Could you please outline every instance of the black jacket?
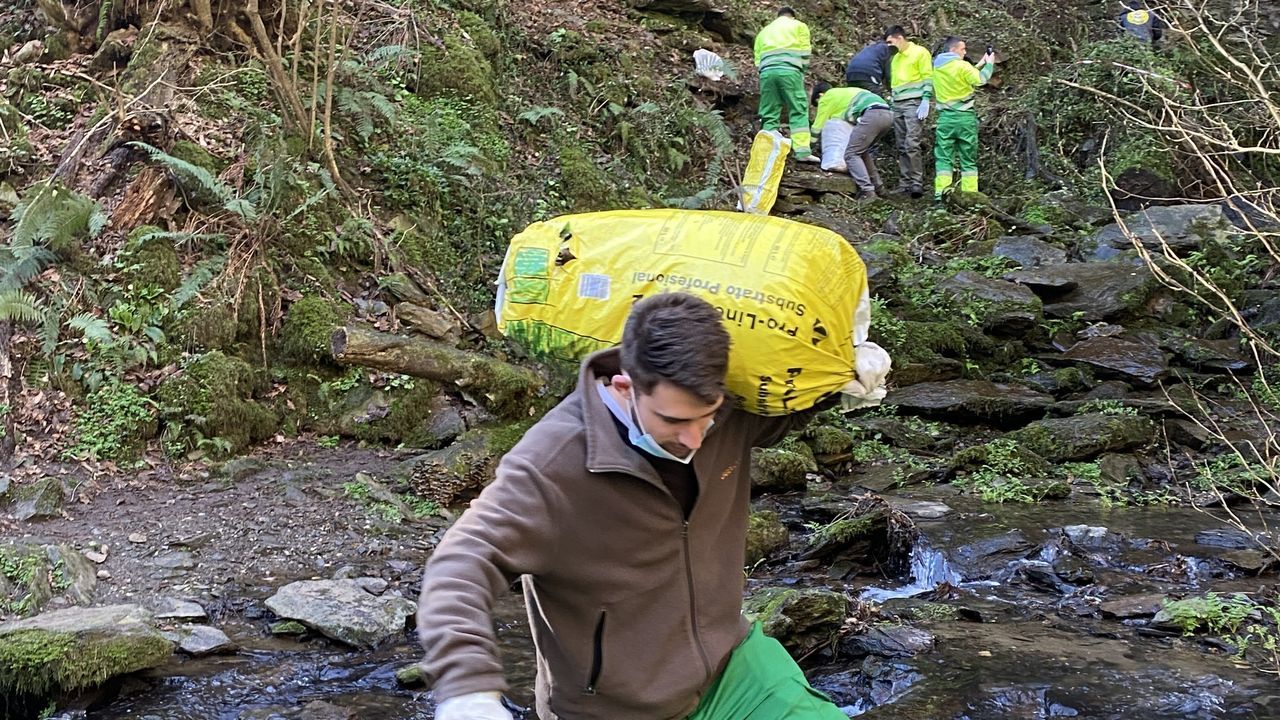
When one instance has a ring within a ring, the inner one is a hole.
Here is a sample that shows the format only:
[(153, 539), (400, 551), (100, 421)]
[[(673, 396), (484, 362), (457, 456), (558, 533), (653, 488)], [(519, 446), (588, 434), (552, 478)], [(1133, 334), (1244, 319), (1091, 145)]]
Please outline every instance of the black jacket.
[(851, 82), (854, 75), (861, 75), (870, 76), (878, 83), (888, 87), (890, 75), (890, 61), (896, 50), (886, 42), (878, 41), (867, 46), (851, 57), (846, 69), (846, 82)]

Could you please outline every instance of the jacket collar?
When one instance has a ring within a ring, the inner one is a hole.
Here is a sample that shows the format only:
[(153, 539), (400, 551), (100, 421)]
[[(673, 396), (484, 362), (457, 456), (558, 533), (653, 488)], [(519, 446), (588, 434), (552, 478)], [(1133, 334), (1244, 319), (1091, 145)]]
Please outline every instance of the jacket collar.
[[(602, 379), (608, 379), (620, 372), (620, 350), (616, 347), (593, 353), (582, 362), (576, 393), (581, 408), (586, 444), (586, 469), (591, 472), (623, 472), (664, 487), (657, 473), (641, 452), (625, 441), (616, 430), (612, 413), (600, 397), (596, 387)], [(708, 434), (708, 439), (721, 429), (726, 417), (732, 410), (732, 402), (727, 399), (716, 415), (716, 424)], [(695, 456), (693, 461), (695, 472), (699, 467), (699, 459), (706, 460), (705, 445)]]

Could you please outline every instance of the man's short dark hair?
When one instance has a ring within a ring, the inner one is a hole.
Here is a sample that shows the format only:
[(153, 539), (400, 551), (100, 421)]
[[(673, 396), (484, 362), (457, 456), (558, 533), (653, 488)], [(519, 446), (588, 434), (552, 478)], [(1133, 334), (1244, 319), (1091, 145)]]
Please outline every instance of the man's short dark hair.
[(705, 300), (687, 293), (669, 292), (648, 297), (634, 304), (625, 326), (621, 349), (621, 365), (639, 392), (649, 394), (663, 380), (691, 393), (702, 402), (713, 403), (723, 396), (729, 357), (730, 338), (719, 312)]
[(795, 11), (790, 6), (784, 6), (779, 9), (777, 14), (779, 17), (784, 16), (792, 17), (792, 18), (796, 17)]
[(949, 36), (944, 39), (941, 46), (944, 52), (951, 52), (956, 45), (964, 40), (957, 36)]
[(884, 39), (887, 39), (891, 37), (898, 36), (905, 38), (906, 34), (904, 28), (900, 24), (887, 27), (884, 34)]
[(814, 87), (811, 96), (811, 104), (816, 105), (819, 101), (820, 97), (833, 87), (830, 83), (823, 81), (818, 81)]

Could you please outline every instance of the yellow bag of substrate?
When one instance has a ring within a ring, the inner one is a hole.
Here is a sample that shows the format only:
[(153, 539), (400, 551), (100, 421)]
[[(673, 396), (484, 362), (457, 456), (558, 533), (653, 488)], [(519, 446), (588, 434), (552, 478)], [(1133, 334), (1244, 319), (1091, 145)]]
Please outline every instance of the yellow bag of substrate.
[(668, 291), (685, 291), (706, 299), (720, 311), (733, 341), (726, 387), (746, 410), (771, 417), (808, 409), (855, 379), (855, 346), (866, 340), (870, 319), (865, 265), (845, 239), (828, 230), (780, 218), (724, 212), (679, 210), (629, 210), (572, 215), (532, 224), (512, 240), (501, 271), (495, 310), (500, 331), (538, 357), (574, 360), (619, 343), (633, 302), (647, 295)]
[(751, 147), (748, 164), (743, 176), (738, 210), (753, 214), (768, 215), (776, 201), (781, 180), (785, 167), (785, 162), (791, 147), (791, 141), (776, 130), (761, 130), (756, 134)]

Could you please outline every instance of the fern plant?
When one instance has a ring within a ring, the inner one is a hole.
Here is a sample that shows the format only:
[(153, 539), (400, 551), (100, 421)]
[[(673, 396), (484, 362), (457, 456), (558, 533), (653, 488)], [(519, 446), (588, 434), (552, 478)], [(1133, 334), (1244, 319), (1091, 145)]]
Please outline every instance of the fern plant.
[(258, 210), (252, 202), (237, 195), (236, 191), (205, 168), (173, 156), (160, 149), (143, 142), (132, 142), (130, 144), (147, 152), (151, 161), (163, 166), (175, 177), (179, 186), (200, 200), (220, 205), (223, 209), (246, 221), (255, 219), (258, 215)]

